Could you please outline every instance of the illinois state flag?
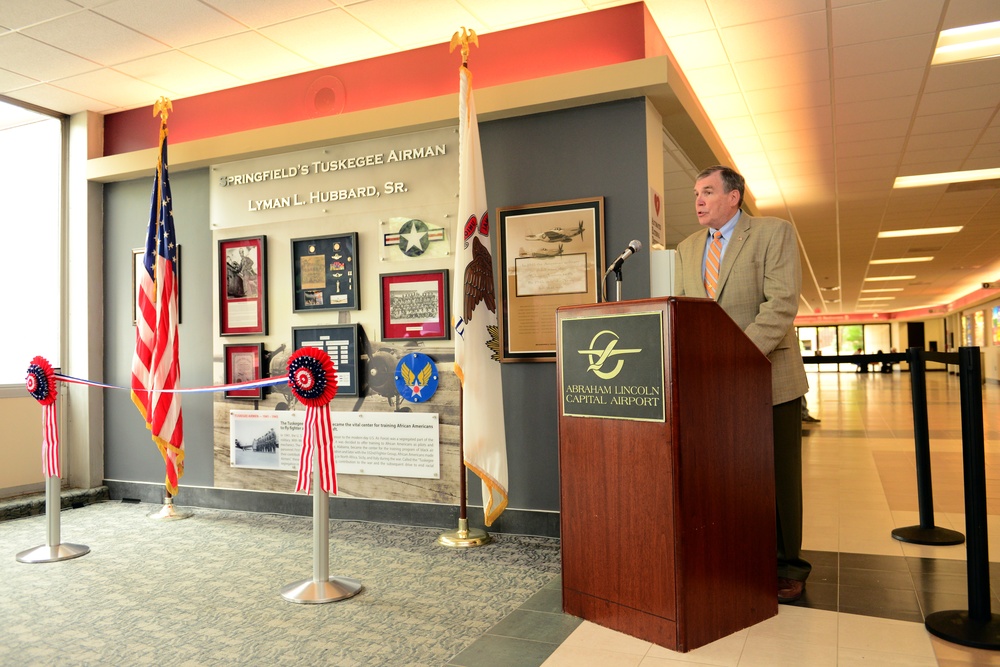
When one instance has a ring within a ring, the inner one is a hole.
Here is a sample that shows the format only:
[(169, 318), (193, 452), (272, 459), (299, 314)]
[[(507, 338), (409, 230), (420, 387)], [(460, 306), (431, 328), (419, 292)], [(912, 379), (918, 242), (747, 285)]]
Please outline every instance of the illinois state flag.
[(164, 459), (166, 468), (165, 485), (169, 495), (176, 495), (178, 482), (184, 471), (184, 440), (180, 395), (170, 391), (179, 388), (178, 299), (176, 261), (177, 251), (167, 164), (167, 129), (164, 115), (161, 125), (159, 144), (160, 150), (151, 198), (151, 207), (142, 268), (137, 288), (137, 321), (136, 346), (132, 364), (131, 395)]
[(490, 225), (477, 120), (469, 69), (463, 64), (460, 70), (459, 131), (459, 188), (458, 221), (455, 274), (452, 310), (456, 333), (455, 370), (463, 387), (462, 433), (465, 465), (482, 479), (485, 523), (488, 527), (506, 508), (508, 500), (508, 475), (500, 366), (497, 308)]

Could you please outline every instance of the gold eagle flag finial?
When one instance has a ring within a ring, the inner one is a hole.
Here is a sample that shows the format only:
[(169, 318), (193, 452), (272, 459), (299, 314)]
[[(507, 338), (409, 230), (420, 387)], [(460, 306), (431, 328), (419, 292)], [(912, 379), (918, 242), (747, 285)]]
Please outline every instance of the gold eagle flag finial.
[(453, 35), (451, 40), (449, 52), (453, 52), (457, 46), (461, 46), (462, 62), (463, 66), (467, 66), (470, 49), (470, 44), (475, 44), (478, 48), (478, 37), (475, 31), (471, 29), (467, 29), (463, 26), (460, 31), (456, 31)]
[(161, 123), (165, 123), (170, 112), (172, 112), (172, 103), (169, 98), (162, 96), (154, 103), (153, 114), (154, 117), (159, 115), (161, 119)]

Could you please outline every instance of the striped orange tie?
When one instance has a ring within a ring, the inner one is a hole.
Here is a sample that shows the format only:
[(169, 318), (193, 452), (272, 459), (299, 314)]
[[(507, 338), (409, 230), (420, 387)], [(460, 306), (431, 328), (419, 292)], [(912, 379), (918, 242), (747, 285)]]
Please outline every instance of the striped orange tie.
[(722, 233), (719, 231), (715, 231), (712, 243), (710, 244), (706, 260), (705, 273), (705, 284), (709, 297), (715, 299), (717, 291), (721, 261), (722, 239)]

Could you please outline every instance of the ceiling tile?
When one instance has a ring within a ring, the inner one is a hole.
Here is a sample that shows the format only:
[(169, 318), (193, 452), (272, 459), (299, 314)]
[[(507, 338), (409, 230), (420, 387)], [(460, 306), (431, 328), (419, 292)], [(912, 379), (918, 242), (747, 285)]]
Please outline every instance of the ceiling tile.
[(768, 134), (781, 131), (793, 131), (814, 128), (827, 128), (832, 127), (832, 113), (829, 106), (819, 106), (810, 108), (798, 108), (793, 110), (779, 111), (772, 113), (755, 114), (753, 120), (761, 134)]
[(727, 94), (741, 93), (732, 67), (727, 64), (699, 70), (698, 76), (690, 82), (698, 98), (709, 97)]
[(245, 26), (196, 0), (172, 0), (166, 3), (159, 0), (117, 0), (95, 7), (94, 11), (114, 21), (171, 46), (179, 48), (245, 31)]
[(834, 47), (867, 42), (875, 42), (898, 37), (922, 34), (936, 34), (938, 24), (945, 4), (945, 0), (923, 0), (916, 2), (909, 0), (882, 0), (832, 10), (832, 38)]
[(978, 109), (966, 111), (958, 111), (933, 115), (919, 115), (914, 121), (912, 131), (914, 135), (938, 133), (948, 131), (968, 129), (980, 129), (985, 128), (987, 123), (993, 118), (992, 109)]
[(870, 155), (875, 155), (888, 152), (899, 154), (904, 144), (904, 137), (891, 137), (887, 138), (861, 141), (842, 141), (837, 143), (837, 158), (846, 157)]
[[(735, 63), (815, 50), (817, 48), (826, 48), (827, 42), (826, 11), (813, 12), (735, 26), (721, 30), (729, 58)], [(775, 39), (773, 35), (781, 35), (781, 39)]]
[(38, 80), (20, 75), (0, 68), (0, 94), (39, 83)]
[(915, 135), (909, 138), (907, 145), (907, 150), (919, 150), (959, 146), (970, 148), (974, 145), (980, 134), (980, 130), (973, 129), (944, 132), (936, 134)]
[(59, 80), (53, 84), (69, 91), (103, 100), (116, 106), (135, 107), (149, 104), (161, 96), (176, 97), (175, 91), (165, 90), (116, 71), (107, 68)]
[(702, 105), (709, 117), (722, 119), (748, 115), (749, 111), (746, 106), (743, 96), (738, 94), (724, 95), (701, 99)]
[[(712, 14), (704, 0), (687, 0), (682, 3), (678, 3), (674, 0), (647, 0), (646, 4), (662, 35), (668, 39), (678, 35), (714, 30), (715, 26)], [(475, 0), (485, 4), (503, 6), (490, 0)], [(479, 11), (475, 5), (470, 5), (470, 10), (479, 15)]]
[(683, 71), (692, 78), (691, 74), (700, 69), (730, 64), (718, 33), (714, 30), (678, 35), (667, 39), (668, 46)]
[(952, 0), (949, 4), (941, 29), (947, 29), (995, 21), (999, 20), (997, 6), (994, 2), (975, 0)]
[(987, 59), (942, 65), (930, 66), (924, 93), (936, 92), (965, 88), (971, 85), (1000, 84), (1000, 58)]
[(719, 119), (714, 122), (715, 129), (722, 138), (724, 142), (731, 138), (750, 136), (756, 136), (758, 133), (758, 126), (754, 124), (754, 119), (747, 115), (743, 115)]
[[(750, 91), (811, 82), (819, 80), (829, 81), (829, 55), (827, 49), (818, 49), (798, 53), (750, 61), (733, 63), (737, 77), (743, 90)], [(776, 72), (780, 72), (780, 76), (776, 76)]]
[[(111, 65), (168, 50), (168, 46), (97, 14), (87, 11), (68, 17), (59, 18), (24, 29), (23, 34), (72, 54), (106, 65)], [(81, 35), (86, 35), (86, 39), (81, 39)]]
[(833, 70), (835, 78), (858, 76), (893, 71), (927, 67), (936, 42), (934, 35), (918, 35), (914, 36), (838, 47), (833, 49)]
[(921, 163), (950, 162), (955, 164), (954, 170), (957, 170), (961, 168), (962, 161), (968, 156), (969, 149), (963, 145), (956, 147), (947, 147), (918, 150), (911, 150), (907, 149), (902, 156), (901, 165), (913, 166)]
[(18, 30), (34, 24), (61, 16), (80, 12), (80, 6), (66, 0), (44, 0), (14, 1), (8, 0), (0, 4), (0, 25), (12, 30)]
[(830, 105), (830, 87), (828, 81), (816, 81), (808, 83), (791, 86), (754, 91), (746, 93), (747, 104), (754, 114), (763, 114), (800, 109), (805, 109)]
[(247, 32), (191, 46), (183, 50), (187, 54), (228, 73), (232, 74), (248, 82), (253, 81), (259, 76), (275, 78), (294, 73), (307, 71), (315, 67), (311, 62), (293, 53), (256, 32)]
[[(118, 65), (115, 69), (155, 86), (168, 90), (182, 91), (181, 96), (196, 94), (234, 87), (242, 84), (242, 80), (178, 51), (163, 53)], [(155, 98), (146, 102), (153, 103)]]
[(835, 136), (838, 143), (842, 141), (861, 141), (891, 137), (905, 137), (909, 126), (909, 119), (900, 118), (875, 121), (867, 120), (863, 122), (851, 123), (844, 122), (838, 118), (835, 128)]
[(276, 23), (306, 16), (331, 9), (331, 3), (327, 0), (281, 0), (277, 2), (273, 0), (203, 0), (204, 3), (217, 11), (246, 26), (253, 28), (258, 28)]
[(115, 108), (101, 101), (62, 89), (50, 84), (40, 84), (19, 90), (17, 99), (47, 109), (60, 109), (67, 108), (79, 111), (89, 110), (100, 113), (109, 111)]
[(956, 89), (952, 90), (925, 94), (921, 97), (918, 112), (922, 115), (928, 115), (946, 113), (958, 108), (965, 109), (996, 109), (1000, 101), (1000, 87), (994, 84)]
[(375, 57), (393, 51), (393, 45), (341, 9), (333, 9), (322, 13), (262, 28), (260, 32), (280, 45), (321, 66), (330, 66)]
[(344, 10), (397, 46), (403, 48), (411, 48), (447, 42), (460, 26), (481, 29), (479, 21), (455, 0), (426, 0), (416, 3), (411, 0), (371, 0), (351, 5)]
[(743, 0), (708, 0), (718, 23), (723, 26), (733, 26), (792, 16), (804, 13), (825, 12), (825, 0), (772, 0), (754, 3)]
[(761, 142), (768, 151), (788, 149), (798, 146), (804, 148), (822, 144), (833, 144), (832, 129), (820, 130), (811, 129), (789, 132), (784, 132), (767, 134), (760, 137)]
[[(509, 0), (499, 3), (494, 0), (462, 0), (461, 4), (489, 31), (495, 31), (514, 26), (540, 22), (578, 13), (584, 5), (583, 0), (548, 0), (542, 3), (535, 0)], [(684, 32), (704, 29), (713, 27), (709, 24), (700, 26), (693, 25)], [(692, 3), (684, 3), (680, 9)], [(679, 10), (678, 15), (684, 12)]]
[(853, 77), (843, 77), (836, 79), (834, 86), (834, 93), (837, 103), (860, 102), (894, 97), (915, 96), (920, 93), (925, 74), (925, 68), (914, 68), (905, 70), (897, 70)]
[(912, 117), (917, 100), (916, 96), (901, 97), (873, 100), (861, 102), (839, 103), (835, 104), (835, 117), (838, 124), (848, 124), (875, 121), (903, 119), (908, 120)]
[(18, 33), (11, 33), (0, 36), (0, 61), (6, 69), (28, 77), (43, 81), (93, 70), (99, 67), (97, 63), (78, 57)]

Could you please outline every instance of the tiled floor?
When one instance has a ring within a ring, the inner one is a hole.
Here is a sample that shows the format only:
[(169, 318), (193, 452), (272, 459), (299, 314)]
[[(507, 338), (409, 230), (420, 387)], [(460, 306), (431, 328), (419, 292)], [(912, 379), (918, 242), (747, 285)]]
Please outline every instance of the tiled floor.
[[(448, 664), (457, 666), (552, 667), (655, 667), (704, 665), (743, 667), (890, 665), (957, 667), (967, 665), (1000, 665), (1000, 651), (974, 649), (933, 637), (922, 623), (929, 612), (968, 609), (967, 545), (933, 547), (908, 544), (892, 538), (893, 528), (919, 525), (912, 415), (909, 375), (898, 371), (892, 374), (810, 373), (809, 409), (822, 422), (804, 425), (803, 457), (805, 498), (804, 549), (814, 568), (803, 599), (795, 605), (781, 605), (776, 617), (687, 653), (680, 653), (562, 614), (558, 577)], [(933, 371), (927, 375), (928, 418), (930, 431), (934, 510), (933, 524), (965, 533), (960, 393), (958, 376)], [(989, 552), (1000, 552), (1000, 385), (983, 386)], [(988, 598), (1000, 625), (1000, 564), (991, 564), (989, 586), (975, 592)]]

